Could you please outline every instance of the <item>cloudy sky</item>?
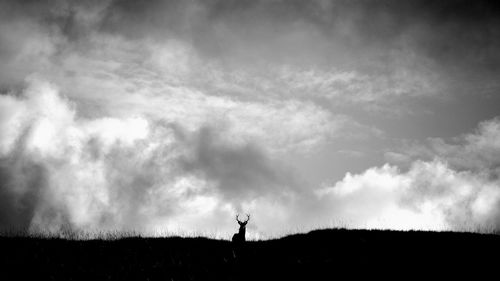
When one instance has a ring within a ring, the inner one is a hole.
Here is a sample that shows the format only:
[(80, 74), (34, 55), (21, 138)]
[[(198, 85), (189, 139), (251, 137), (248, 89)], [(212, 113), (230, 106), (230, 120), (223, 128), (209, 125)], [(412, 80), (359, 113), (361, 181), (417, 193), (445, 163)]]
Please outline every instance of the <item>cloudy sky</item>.
[(0, 0), (0, 229), (59, 230), (63, 229), (190, 233), (231, 233), (236, 229), (235, 213), (251, 213), (248, 234), (258, 237), (333, 226), (360, 228), (486, 230), (500, 230), (500, 9), (487, 1), (361, 1), (290, 1), (280, 0), (258, 1), (12, 1)]

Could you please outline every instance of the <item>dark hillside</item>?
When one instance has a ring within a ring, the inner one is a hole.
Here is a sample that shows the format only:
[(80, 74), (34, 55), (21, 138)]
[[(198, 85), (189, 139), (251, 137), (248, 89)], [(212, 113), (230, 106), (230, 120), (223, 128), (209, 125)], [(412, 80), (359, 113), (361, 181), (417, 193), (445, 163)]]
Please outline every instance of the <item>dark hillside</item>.
[(234, 249), (230, 242), (203, 238), (125, 238), (117, 240), (95, 240), (83, 241), (56, 239), (9, 237), (0, 238), (1, 256), (1, 270), (8, 280), (15, 280), (25, 277), (35, 277), (39, 280), (291, 280), (331, 280), (342, 277), (378, 277), (404, 279), (415, 277), (429, 278), (437, 275), (450, 278), (471, 276), (476, 279), (489, 274), (496, 274), (500, 268), (500, 260), (496, 257), (500, 252), (500, 236), (468, 233), (407, 232), (355, 230), (319, 230), (304, 234), (292, 235), (276, 240), (249, 242), (242, 248)]

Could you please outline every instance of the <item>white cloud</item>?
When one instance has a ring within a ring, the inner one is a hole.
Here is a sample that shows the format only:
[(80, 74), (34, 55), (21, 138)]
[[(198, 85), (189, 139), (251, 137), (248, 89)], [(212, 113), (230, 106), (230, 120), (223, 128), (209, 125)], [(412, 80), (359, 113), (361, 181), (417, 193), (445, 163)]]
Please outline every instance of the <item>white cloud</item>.
[(483, 174), (470, 172), (459, 172), (450, 168), (445, 162), (435, 160), (431, 162), (415, 161), (407, 172), (401, 172), (397, 167), (388, 165), (371, 168), (360, 174), (353, 175), (347, 174), (343, 180), (317, 191), (317, 195), (321, 198), (325, 197), (335, 204), (340, 204), (337, 208), (333, 207), (335, 217), (347, 218), (354, 227), (364, 227), (398, 229), (423, 229), (444, 230), (448, 229), (470, 231), (481, 230), (485, 231), (498, 228), (497, 218), (500, 211), (498, 206), (500, 202), (500, 181), (492, 180)]
[[(2, 194), (14, 202), (14, 208), (4, 206), (0, 215), (13, 216), (17, 209), (29, 208), (33, 210), (33, 216), (27, 218), (30, 228), (56, 230), (68, 226), (75, 229), (136, 229), (147, 232), (162, 228), (166, 230), (199, 230), (207, 226), (203, 220), (215, 220), (221, 213), (228, 218), (246, 202), (262, 196), (268, 199), (281, 196), (281, 192), (294, 192), (294, 181), (280, 163), (244, 139), (238, 139), (243, 132), (234, 134), (234, 127), (219, 127), (215, 131), (208, 121), (186, 130), (182, 119), (153, 119), (149, 116), (81, 118), (70, 101), (59, 94), (56, 85), (32, 78), (27, 89), (18, 96), (2, 96), (1, 107), (12, 107), (12, 112), (3, 116), (0, 123), (7, 134), (1, 134), (2, 154), (0, 161), (3, 178)], [(226, 220), (214, 225), (227, 230), (231, 222)], [(16, 203), (29, 198), (36, 198), (27, 206)], [(249, 136), (257, 134), (250, 131)]]
[(131, 41), (118, 37), (91, 34), (87, 48), (83, 50), (74, 49), (70, 46), (58, 55), (57, 65), (51, 63), (45, 72), (35, 74), (38, 78), (54, 82), (67, 97), (73, 102), (79, 116), (91, 118), (109, 116), (123, 118), (136, 115), (143, 115), (169, 122), (181, 123), (191, 131), (207, 124), (214, 126), (226, 126), (232, 132), (227, 136), (238, 142), (255, 142), (272, 151), (302, 150), (306, 151), (332, 137), (345, 136), (351, 132), (350, 127), (361, 126), (345, 115), (337, 115), (311, 102), (290, 97), (285, 99), (269, 99), (241, 98), (228, 93), (220, 94), (199, 90), (196, 84), (197, 79), (208, 79), (204, 73), (204, 65), (187, 44), (171, 40), (166, 42), (150, 44)]

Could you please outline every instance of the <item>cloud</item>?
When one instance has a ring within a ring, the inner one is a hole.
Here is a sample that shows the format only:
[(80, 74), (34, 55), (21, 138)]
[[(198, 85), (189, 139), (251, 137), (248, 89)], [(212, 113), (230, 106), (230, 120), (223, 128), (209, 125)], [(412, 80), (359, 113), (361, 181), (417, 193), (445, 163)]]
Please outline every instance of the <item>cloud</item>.
[[(426, 227), (459, 227), (470, 222), (485, 225), (493, 222), (496, 212), (498, 119), (483, 122), (476, 132), (451, 140), (435, 139), (386, 152), (390, 163), (354, 165), (359, 174), (348, 174), (319, 193), (293, 166), (299, 161), (311, 161), (311, 170), (331, 163), (326, 152), (329, 147), (357, 163), (374, 158), (376, 142), (391, 142), (379, 128), (387, 114), (418, 111), (418, 103), (457, 98), (466, 89), (466, 95), (490, 93), (497, 87), (498, 68), (497, 8), (479, 0), (473, 4), (457, 1), (438, 3), (430, 1), (375, 3), (344, 1), (150, 1), (138, 4), (134, 1), (1, 1), (0, 12), (0, 142), (1, 225), (10, 228), (134, 229), (201, 230), (212, 227), (230, 230), (234, 211), (251, 211), (259, 221), (250, 231), (282, 231), (282, 225), (307, 227), (333, 220), (351, 220), (353, 226)], [(353, 145), (360, 140), (370, 140), (370, 144)], [(313, 162), (319, 153), (324, 161)]]
[[(387, 205), (394, 205), (397, 210), (409, 211), (422, 217), (439, 218), (431, 228), (448, 228), (463, 230), (473, 230), (477, 228), (498, 230), (499, 202), (500, 187), (498, 161), (500, 130), (500, 122), (497, 117), (479, 123), (474, 132), (461, 135), (447, 140), (439, 138), (430, 138), (423, 142), (412, 141), (405, 144), (399, 149), (386, 152), (386, 159), (397, 166), (387, 164), (381, 168), (372, 168), (361, 174), (352, 176), (348, 174), (341, 183), (337, 183), (333, 188), (327, 189), (331, 195), (349, 197), (351, 193), (360, 195), (352, 195), (353, 205), (357, 204), (362, 205), (367, 203), (359, 198), (370, 198), (370, 193), (383, 194), (387, 193), (386, 187), (394, 186), (383, 200), (391, 202), (381, 204), (373, 213), (383, 218), (387, 215), (382, 212)], [(397, 227), (397, 220), (387, 218), (387, 221), (395, 223), (389, 227)], [(404, 219), (412, 224), (415, 219)], [(375, 177), (385, 176), (387, 180)], [(383, 185), (388, 180), (392, 183)]]
[[(310, 188), (304, 180), (274, 154), (262, 149), (257, 142), (232, 138), (233, 128), (227, 123), (205, 123), (193, 129), (167, 119), (155, 119), (145, 115), (90, 118), (80, 117), (72, 102), (59, 94), (56, 86), (42, 80), (32, 79), (21, 95), (2, 95), (1, 106), (8, 110), (2, 117), (2, 152), (0, 160), (2, 183), (2, 206), (0, 218), (4, 228), (29, 228), (33, 231), (44, 229), (56, 231), (62, 228), (111, 230), (137, 230), (152, 234), (155, 230), (172, 231), (205, 231), (209, 228), (227, 234), (232, 228), (232, 213), (250, 211), (259, 222), (249, 230), (255, 235), (265, 233), (284, 233), (283, 225), (305, 229), (324, 225), (332, 221), (351, 227), (406, 229), (440, 229), (471, 230), (477, 227), (497, 229), (500, 194), (498, 178), (483, 169), (456, 170), (444, 157), (430, 161), (414, 160), (407, 172), (389, 164), (371, 168), (359, 174), (347, 174), (341, 181), (319, 188)], [(496, 119), (481, 123), (476, 133), (465, 136), (466, 146), (473, 145), (479, 155), (496, 149)]]
[(209, 122), (194, 129), (186, 129), (183, 124), (164, 119), (153, 119), (138, 115), (126, 118), (106, 117), (89, 119), (80, 117), (71, 102), (59, 94), (56, 86), (42, 80), (32, 79), (26, 89), (19, 96), (3, 95), (0, 104), (5, 110), (0, 123), (2, 127), (1, 150), (2, 207), (1, 211), (2, 228), (25, 228), (57, 231), (62, 228), (79, 229), (112, 229), (150, 231), (161, 229), (165, 231), (194, 231), (208, 227), (202, 220), (214, 220), (221, 215), (225, 218), (211, 226), (227, 229), (234, 212), (243, 210), (244, 205), (260, 198), (287, 203), (287, 193), (299, 194), (298, 181), (289, 168), (251, 142), (231, 138), (231, 127), (212, 128)]
[(474, 231), (479, 230), (484, 231), (495, 230), (499, 228), (498, 221), (500, 197), (499, 180), (491, 180), (484, 174), (465, 171), (459, 172), (452, 169), (444, 162), (436, 160), (429, 162), (415, 161), (407, 172), (401, 172), (397, 167), (386, 164), (384, 166), (371, 168), (362, 173), (354, 175), (348, 174), (340, 181), (317, 191), (317, 195), (321, 198), (326, 198), (333, 203), (332, 212), (336, 217), (346, 220), (348, 225), (358, 227), (400, 229), (417, 229)]
[[(39, 17), (27, 18), (18, 15), (15, 21), (8, 21), (0, 33), (9, 40), (2, 41), (10, 52), (0, 56), (6, 62), (0, 71), (5, 72), (5, 81), (0, 81), (5, 92), (21, 88), (26, 77), (34, 76), (54, 83), (74, 103), (75, 109), (80, 116), (91, 118), (109, 116), (145, 115), (152, 118), (181, 123), (187, 128), (195, 129), (207, 122), (229, 122), (233, 131), (231, 135), (244, 141), (258, 142), (269, 150), (307, 150), (333, 137), (345, 134), (339, 131), (348, 130), (355, 121), (345, 115), (335, 114), (311, 101), (293, 97), (271, 97), (276, 89), (255, 91), (253, 85), (245, 85), (244, 80), (236, 84), (241, 89), (246, 89), (248, 96), (239, 96), (234, 92), (220, 91), (231, 77), (220, 80), (214, 79), (214, 72), (227, 77), (226, 70), (202, 57), (193, 45), (179, 38), (171, 37), (160, 40), (153, 38), (135, 40), (117, 33), (108, 33), (96, 28), (107, 9), (108, 5), (62, 4), (53, 7)], [(29, 13), (21, 9), (12, 9), (18, 14)], [(74, 31), (75, 35), (68, 34), (67, 30), (80, 29), (85, 31)]]
[(500, 142), (500, 121), (498, 117), (480, 122), (474, 132), (461, 135), (450, 139), (434, 138), (429, 138), (423, 142), (406, 142), (401, 149), (393, 151), (387, 153), (389, 160), (393, 160), (395, 155), (401, 155), (400, 159), (400, 164), (406, 164), (417, 159), (431, 160), (434, 158), (445, 159), (448, 164), (456, 170), (463, 171), (483, 172), (494, 178), (498, 178), (499, 174), (498, 168), (499, 164), (498, 158), (500, 151), (499, 140)]
[[(10, 16), (3, 23), (0, 32), (2, 39), (0, 59), (7, 67), (2, 70), (3, 83), (19, 83), (32, 72), (43, 72), (51, 82), (57, 77), (59, 87), (76, 84), (97, 82), (99, 76), (119, 78), (124, 83), (131, 78), (140, 85), (132, 83), (126, 89), (130, 91), (139, 90), (143, 84), (164, 85), (188, 85), (208, 94), (238, 96), (248, 99), (297, 98), (309, 100), (326, 99), (337, 109), (351, 103), (365, 109), (404, 112), (422, 98), (438, 98), (453, 94), (449, 87), (457, 84), (456, 80), (482, 74), (469, 83), (485, 90), (495, 88), (494, 78), (496, 71), (483, 62), (497, 60), (495, 54), (499, 44), (494, 39), (495, 22), (491, 16), (481, 17), (482, 13), (488, 14), (481, 4), (466, 8), (463, 3), (430, 4), (425, 1), (410, 3), (389, 3), (385, 5), (341, 1), (281, 2), (256, 1), (251, 3), (227, 3), (216, 1), (150, 1), (138, 5), (132, 1), (54, 2), (50, 5), (33, 3), (20, 5), (15, 2), (4, 2), (4, 9)], [(484, 57), (471, 56), (470, 53), (481, 53)], [(99, 87), (104, 91), (108, 82)], [(458, 67), (454, 64), (460, 61), (463, 65)], [(463, 17), (469, 20), (468, 24), (464, 24)], [(442, 52), (450, 48), (454, 52)], [(451, 34), (445, 38), (440, 34)]]
[(188, 146), (194, 147), (194, 154), (186, 156), (182, 161), (182, 165), (185, 170), (196, 174), (200, 172), (202, 177), (218, 182), (217, 187), (222, 190), (222, 194), (226, 196), (231, 200), (248, 198), (263, 197), (269, 196), (270, 194), (283, 193), (288, 189), (292, 190), (297, 187), (292, 174), (287, 174), (286, 170), (279, 171), (280, 167), (274, 167), (268, 166), (276, 164), (260, 151), (258, 147), (249, 144), (241, 146), (231, 147), (224, 143), (221, 139), (220, 133), (215, 132), (209, 128), (202, 128), (195, 138), (193, 143)]
[[(153, 1), (146, 5), (137, 5), (130, 1), (114, 1), (108, 10), (109, 14), (102, 23), (102, 30), (116, 34), (124, 34), (129, 38), (178, 38), (182, 41), (192, 42), (193, 48), (202, 58), (221, 65), (224, 73), (242, 73), (247, 76), (264, 76), (256, 79), (276, 88), (281, 88), (267, 78), (276, 76), (274, 68), (290, 65), (302, 72), (299, 78), (308, 73), (315, 73), (314, 77), (334, 78), (343, 73), (357, 73), (357, 78), (351, 88), (335, 82), (329, 91), (321, 94), (339, 96), (367, 106), (371, 103), (396, 104), (419, 97), (440, 97), (473, 88), (476, 92), (490, 92), (499, 86), (495, 78), (499, 73), (493, 66), (497, 64), (500, 41), (496, 41), (498, 6), (488, 1), (477, 1), (472, 4), (461, 1), (450, 1), (439, 3), (422, 0), (409, 3), (402, 2), (374, 3), (343, 1), (255, 1), (242, 3), (218, 1), (199, 2)], [(325, 78), (319, 85), (314, 83), (319, 79), (308, 79), (307, 87), (301, 90), (316, 90), (325, 88)], [(298, 84), (291, 82), (290, 89)], [(230, 78), (225, 83), (233, 84)], [(330, 70), (332, 65), (339, 69)]]
[[(160, 228), (170, 230), (199, 230), (210, 226), (228, 230), (234, 212), (246, 210), (258, 213), (257, 209), (264, 205), (282, 209), (287, 219), (294, 198), (304, 192), (299, 186), (300, 177), (279, 160), (280, 154), (307, 153), (338, 137), (346, 137), (362, 126), (347, 116), (333, 113), (307, 100), (287, 98), (252, 98), (205, 90), (201, 86), (212, 78), (207, 74), (217, 63), (211, 64), (189, 43), (175, 36), (162, 40), (150, 37), (141, 41), (99, 26), (107, 11), (107, 5), (66, 4), (62, 2), (39, 9), (27, 4), (26, 8), (5, 1), (4, 6), (12, 15), (0, 31), (1, 43), (2, 76), (0, 102), (0, 142), (2, 209), (2, 228), (21, 228), (58, 230), (64, 227), (75, 229), (138, 229), (145, 232)], [(264, 230), (275, 226), (269, 218)]]

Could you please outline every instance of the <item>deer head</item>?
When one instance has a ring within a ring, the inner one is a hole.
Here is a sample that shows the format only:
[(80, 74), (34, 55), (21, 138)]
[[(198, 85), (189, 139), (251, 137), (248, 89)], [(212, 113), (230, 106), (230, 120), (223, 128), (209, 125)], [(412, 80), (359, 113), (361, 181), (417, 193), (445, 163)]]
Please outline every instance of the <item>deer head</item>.
[(250, 218), (250, 215), (248, 214), (246, 214), (247, 218), (245, 221), (241, 221), (239, 220), (239, 216), (237, 213), (236, 218), (236, 219), (239, 225), (240, 225), (240, 229), (241, 227), (245, 227), (248, 222)]

